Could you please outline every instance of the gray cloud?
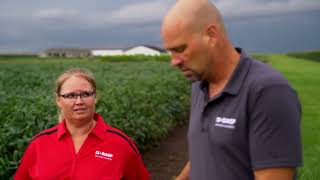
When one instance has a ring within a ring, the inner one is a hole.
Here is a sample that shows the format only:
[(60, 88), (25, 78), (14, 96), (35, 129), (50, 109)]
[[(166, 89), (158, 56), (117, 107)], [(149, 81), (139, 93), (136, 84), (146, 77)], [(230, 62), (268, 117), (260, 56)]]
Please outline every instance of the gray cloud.
[[(125, 0), (110, 1), (82, 0), (58, 0), (52, 1), (44, 0), (40, 1), (36, 0), (28, 0), (26, 3), (19, 0), (2, 0), (0, 8), (0, 52), (16, 51), (17, 49), (29, 51), (37, 51), (51, 47), (66, 47), (70, 46), (79, 47), (122, 47), (139, 43), (161, 45), (160, 28), (162, 18), (166, 11), (174, 4), (176, 0), (137, 0), (133, 1)], [(277, 20), (284, 24), (291, 23), (286, 21), (290, 15), (296, 17), (297, 13), (307, 14), (310, 12), (316, 12), (320, 10), (320, 5), (319, 0), (214, 0), (214, 2), (221, 11), (229, 27), (233, 28), (232, 31), (243, 30), (245, 26), (253, 26), (258, 23), (261, 26), (266, 26), (274, 24)], [(319, 27), (319, 22), (314, 22), (315, 19), (319, 20), (319, 12), (305, 17), (301, 23), (310, 23), (314, 26)], [(235, 41), (244, 42), (236, 40), (241, 36), (241, 32), (237, 32), (237, 36), (232, 36)], [(308, 27), (300, 27), (298, 23), (296, 28), (305, 29)], [(271, 21), (262, 19), (273, 19)], [(261, 25), (261, 20), (265, 23)]]
[(263, 1), (255, 0), (221, 0), (217, 1), (213, 1), (220, 10), (225, 17), (245, 17), (264, 16), (273, 15), (271, 16), (291, 13), (311, 11), (316, 10), (320, 10), (320, 4), (319, 0), (268, 0)]
[(132, 4), (125, 6), (118, 10), (113, 11), (108, 21), (107, 22), (111, 23), (120, 24), (124, 24), (147, 23), (161, 20), (163, 16), (173, 3), (169, 3), (171, 2), (167, 0), (158, 0), (156, 1), (148, 1), (137, 4)]

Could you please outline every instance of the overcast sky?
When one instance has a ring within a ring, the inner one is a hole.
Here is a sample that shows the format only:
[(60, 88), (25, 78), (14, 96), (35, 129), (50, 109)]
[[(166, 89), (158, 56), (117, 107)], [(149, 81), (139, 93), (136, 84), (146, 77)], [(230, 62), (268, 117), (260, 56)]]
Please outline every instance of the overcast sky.
[[(29, 52), (38, 52), (50, 48), (68, 47), (89, 48), (125, 48), (129, 46), (140, 44), (154, 45), (161, 47), (162, 43), (160, 35), (160, 29), (162, 18), (169, 8), (174, 4), (175, 0), (79, 0), (30, 0), (26, 1), (16, 0), (0, 0), (0, 53)], [(234, 45), (243, 47), (251, 52), (283, 52), (303, 50), (320, 49), (320, 0), (212, 0), (220, 10), (224, 18), (228, 33)]]

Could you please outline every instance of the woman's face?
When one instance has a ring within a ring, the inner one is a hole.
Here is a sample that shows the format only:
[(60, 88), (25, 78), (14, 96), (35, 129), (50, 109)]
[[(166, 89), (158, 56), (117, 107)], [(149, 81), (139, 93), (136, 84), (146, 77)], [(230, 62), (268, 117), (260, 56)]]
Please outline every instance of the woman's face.
[(82, 77), (74, 75), (69, 78), (62, 84), (60, 92), (58, 95), (56, 100), (59, 107), (63, 113), (65, 119), (74, 121), (75, 120), (92, 120), (95, 110), (96, 98), (94, 89), (88, 81)]

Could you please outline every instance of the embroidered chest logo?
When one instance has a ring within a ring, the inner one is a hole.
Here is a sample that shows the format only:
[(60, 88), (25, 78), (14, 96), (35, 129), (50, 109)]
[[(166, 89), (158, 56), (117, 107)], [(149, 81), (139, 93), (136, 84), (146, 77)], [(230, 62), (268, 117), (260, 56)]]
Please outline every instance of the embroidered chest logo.
[(112, 160), (113, 158), (113, 154), (99, 151), (96, 151), (95, 153), (95, 157), (104, 159), (108, 160)]
[(215, 126), (220, 127), (231, 129), (234, 129), (235, 128), (235, 124), (237, 120), (238, 119), (230, 118), (220, 117), (216, 117), (215, 124)]

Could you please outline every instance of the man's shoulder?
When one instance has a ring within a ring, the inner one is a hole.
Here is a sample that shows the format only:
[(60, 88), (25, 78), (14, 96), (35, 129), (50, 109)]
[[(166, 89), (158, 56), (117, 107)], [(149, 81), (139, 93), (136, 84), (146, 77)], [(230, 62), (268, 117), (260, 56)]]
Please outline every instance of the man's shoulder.
[(257, 60), (252, 59), (252, 61), (249, 72), (248, 71), (247, 81), (251, 84), (249, 85), (258, 88), (262, 88), (276, 86), (290, 86), (288, 81), (284, 76), (284, 75), (272, 67), (270, 65)]

